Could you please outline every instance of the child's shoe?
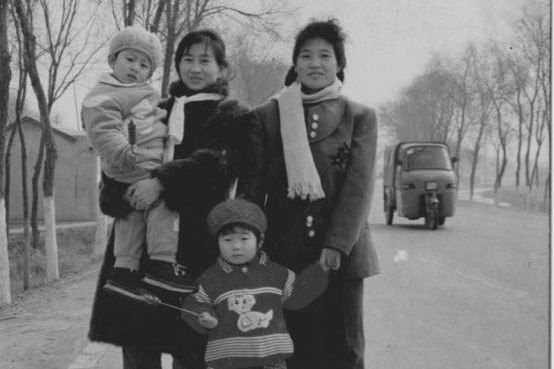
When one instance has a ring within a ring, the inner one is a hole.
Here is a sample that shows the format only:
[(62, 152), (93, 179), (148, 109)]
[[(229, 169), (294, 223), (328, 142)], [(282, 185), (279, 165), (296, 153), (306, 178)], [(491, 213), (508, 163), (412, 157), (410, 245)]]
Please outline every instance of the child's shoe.
[(103, 287), (104, 290), (124, 296), (125, 296), (138, 301), (145, 302), (145, 298), (149, 296), (156, 296), (142, 287), (142, 283), (138, 272), (127, 268), (119, 268), (115, 267), (112, 271), (106, 283)]
[(148, 284), (154, 286), (170, 291), (182, 293), (189, 293), (198, 291), (198, 287), (186, 272), (185, 267), (179, 264), (157, 260), (150, 260), (147, 266), (143, 281)]

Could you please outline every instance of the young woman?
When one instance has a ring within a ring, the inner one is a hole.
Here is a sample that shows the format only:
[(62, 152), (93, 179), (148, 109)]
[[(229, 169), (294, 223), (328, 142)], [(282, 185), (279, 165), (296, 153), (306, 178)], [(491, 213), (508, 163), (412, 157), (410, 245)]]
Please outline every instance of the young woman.
[[(201, 30), (188, 33), (179, 44), (175, 56), (175, 66), (180, 79), (170, 87), (171, 98), (161, 103), (160, 107), (168, 112), (169, 137), (174, 146), (173, 160), (153, 172), (152, 178), (143, 180), (128, 188), (105, 177), (100, 201), (103, 212), (113, 216), (123, 216), (131, 208), (148, 209), (160, 196), (171, 209), (179, 211), (179, 237), (177, 262), (187, 268), (183, 271), (176, 268), (175, 273), (186, 273), (193, 279), (217, 260), (218, 249), (206, 225), (207, 214), (214, 205), (229, 197), (241, 195), (260, 203), (260, 185), (261, 132), (247, 106), (228, 98), (227, 72), (228, 66), (225, 57), (225, 45), (218, 34), (210, 30)], [(197, 334), (179, 318), (178, 312), (159, 305), (148, 305), (123, 296), (108, 293), (102, 288), (114, 264), (113, 233), (107, 248), (97, 288), (88, 337), (92, 340), (120, 345), (123, 350), (124, 369), (161, 368), (161, 352), (170, 353), (174, 359), (174, 368), (203, 368), (205, 338)], [(154, 291), (164, 302), (180, 305), (180, 295), (160, 291)]]
[(346, 63), (343, 32), (335, 21), (311, 22), (297, 35), (293, 53), (293, 66), (287, 76), (285, 89), (274, 99), (254, 110), (262, 124), (266, 139), (265, 189), (267, 193), (265, 208), (268, 219), (265, 250), (273, 260), (298, 273), (316, 260), (332, 270), (327, 291), (307, 308), (300, 311), (285, 312), (288, 327), (294, 342), (295, 353), (287, 363), (289, 369), (325, 368), (364, 369), (363, 292), (363, 279), (378, 273), (378, 262), (370, 236), (367, 220), (374, 186), (374, 173), (377, 138), (377, 123), (374, 111), (340, 94)]

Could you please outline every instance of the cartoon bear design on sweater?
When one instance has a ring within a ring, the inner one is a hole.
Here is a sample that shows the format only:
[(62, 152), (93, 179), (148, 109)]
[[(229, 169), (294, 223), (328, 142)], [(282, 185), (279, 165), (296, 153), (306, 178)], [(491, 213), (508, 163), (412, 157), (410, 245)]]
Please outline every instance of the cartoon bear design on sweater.
[(259, 328), (267, 328), (273, 318), (273, 310), (271, 309), (267, 312), (265, 314), (260, 312), (251, 311), (256, 302), (254, 295), (241, 293), (239, 294), (231, 295), (228, 299), (228, 309), (235, 312), (239, 315), (237, 322), (238, 329), (242, 332), (247, 332)]

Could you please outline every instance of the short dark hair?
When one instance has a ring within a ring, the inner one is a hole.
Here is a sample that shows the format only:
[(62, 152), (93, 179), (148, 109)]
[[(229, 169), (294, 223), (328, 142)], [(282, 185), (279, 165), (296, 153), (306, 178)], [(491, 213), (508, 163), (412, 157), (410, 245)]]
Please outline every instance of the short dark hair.
[(226, 59), (226, 50), (225, 45), (220, 35), (216, 31), (209, 29), (198, 30), (187, 33), (179, 43), (175, 54), (174, 61), (177, 72), (179, 71), (179, 65), (184, 54), (195, 44), (204, 44), (212, 48), (216, 61), (220, 68), (224, 68), (228, 67), (228, 63)]
[[(344, 43), (346, 38), (346, 35), (336, 19), (335, 18), (331, 18), (326, 21), (319, 21), (313, 20), (297, 34), (293, 51), (292, 59), (293, 65), (295, 65), (300, 52), (300, 50), (307, 40), (315, 38), (321, 38), (330, 43), (333, 47), (339, 70), (336, 77), (343, 82), (344, 80), (344, 69), (346, 66), (346, 59)], [(289, 85), (295, 81), (297, 76), (293, 66), (288, 72), (285, 81), (285, 85)]]
[(242, 222), (233, 222), (235, 223), (230, 223), (222, 227), (221, 229), (217, 234), (217, 238), (236, 232), (237, 228), (241, 228), (249, 231), (253, 233), (256, 237), (257, 241), (261, 240), (260, 239), (261, 234), (259, 230), (252, 226), (246, 223)]

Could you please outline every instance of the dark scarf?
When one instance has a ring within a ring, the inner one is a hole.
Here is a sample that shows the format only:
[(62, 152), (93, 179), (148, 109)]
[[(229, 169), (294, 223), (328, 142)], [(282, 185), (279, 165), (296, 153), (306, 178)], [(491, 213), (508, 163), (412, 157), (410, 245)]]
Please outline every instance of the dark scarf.
[(216, 93), (225, 96), (229, 96), (229, 88), (228, 81), (223, 79), (218, 79), (214, 84), (210, 85), (205, 88), (201, 90), (192, 90), (189, 88), (180, 80), (171, 83), (169, 91), (170, 95), (174, 97), (191, 96), (200, 93)]

